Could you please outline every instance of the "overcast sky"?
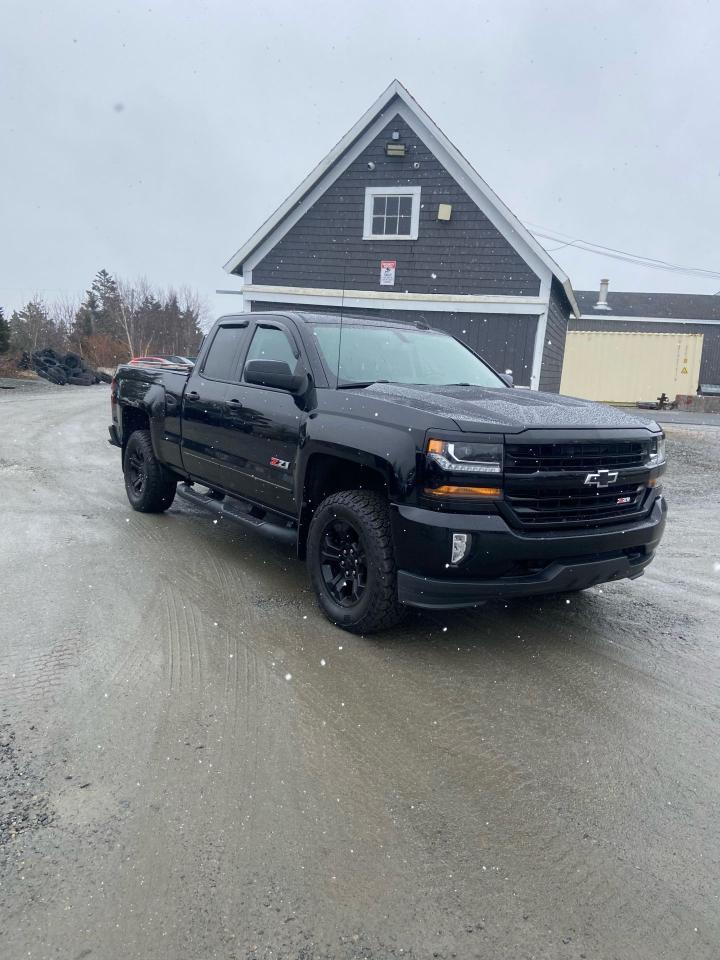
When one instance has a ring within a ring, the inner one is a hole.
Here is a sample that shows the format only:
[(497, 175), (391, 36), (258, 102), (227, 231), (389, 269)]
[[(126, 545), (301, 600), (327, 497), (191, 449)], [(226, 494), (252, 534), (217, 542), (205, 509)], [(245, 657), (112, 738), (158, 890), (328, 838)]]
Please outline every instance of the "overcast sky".
[[(528, 225), (672, 262), (720, 271), (720, 56), (720, 7), (715, 3), (609, 0), (576, 2), (427, 0), (344, 3), (340, 0), (277, 0), (269, 3), (184, 0), (47, 0), (1, 0), (0, 13), (0, 305), (16, 308), (36, 292), (47, 298), (81, 294), (101, 266), (128, 279), (143, 275), (160, 286), (191, 284), (206, 298), (212, 314), (237, 307), (237, 298), (216, 296), (216, 288), (240, 285), (222, 272), (222, 265), (363, 113), (393, 78), (398, 77), (510, 208)], [(609, 276), (612, 288), (715, 293), (720, 282), (653, 270), (544, 242), (578, 289), (595, 288), (601, 276)]]

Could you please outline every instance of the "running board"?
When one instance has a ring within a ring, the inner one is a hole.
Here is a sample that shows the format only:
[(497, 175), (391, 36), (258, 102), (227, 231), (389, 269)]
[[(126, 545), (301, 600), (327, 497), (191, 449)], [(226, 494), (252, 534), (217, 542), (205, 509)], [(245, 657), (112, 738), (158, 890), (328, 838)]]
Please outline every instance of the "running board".
[(283, 543), (295, 546), (297, 542), (298, 530), (291, 522), (275, 514), (273, 518), (277, 517), (277, 521), (267, 519), (267, 515), (258, 517), (251, 512), (255, 507), (248, 502), (226, 496), (223, 500), (197, 492), (187, 483), (179, 483), (177, 487), (177, 495), (187, 502), (231, 520)]

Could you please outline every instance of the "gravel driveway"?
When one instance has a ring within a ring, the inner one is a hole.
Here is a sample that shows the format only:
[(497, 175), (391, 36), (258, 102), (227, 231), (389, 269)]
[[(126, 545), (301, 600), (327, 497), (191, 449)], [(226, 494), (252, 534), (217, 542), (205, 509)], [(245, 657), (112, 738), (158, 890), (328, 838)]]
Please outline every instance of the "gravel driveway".
[(720, 628), (720, 429), (669, 426), (668, 529), (657, 560), (638, 582), (609, 585), (575, 597), (499, 604), (463, 614), (413, 614), (401, 630), (367, 640), (345, 635), (320, 617), (303, 568), (286, 550), (178, 502), (165, 516), (135, 515), (126, 504), (117, 451), (107, 446), (108, 387), (0, 392), (0, 584), (0, 952), (4, 960), (55, 958), (126, 960), (373, 960), (437, 958), (640, 960), (718, 957), (720, 950)]

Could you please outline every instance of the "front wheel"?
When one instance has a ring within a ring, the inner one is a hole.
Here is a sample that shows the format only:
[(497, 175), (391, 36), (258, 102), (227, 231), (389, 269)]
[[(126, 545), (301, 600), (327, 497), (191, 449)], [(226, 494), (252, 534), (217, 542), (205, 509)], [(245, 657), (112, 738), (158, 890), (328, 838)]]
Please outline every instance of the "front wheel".
[(405, 609), (397, 600), (397, 570), (394, 557), (387, 500), (377, 492), (350, 490), (331, 495), (320, 504), (312, 519), (308, 536), (307, 555), (312, 584), (323, 612), (337, 626), (354, 633), (369, 633), (392, 627), (402, 619)]
[(126, 446), (123, 465), (125, 484), (128, 499), (133, 509), (140, 512), (157, 513), (167, 510), (174, 500), (177, 482), (169, 476), (165, 469), (155, 456), (149, 431), (139, 430), (132, 433)]

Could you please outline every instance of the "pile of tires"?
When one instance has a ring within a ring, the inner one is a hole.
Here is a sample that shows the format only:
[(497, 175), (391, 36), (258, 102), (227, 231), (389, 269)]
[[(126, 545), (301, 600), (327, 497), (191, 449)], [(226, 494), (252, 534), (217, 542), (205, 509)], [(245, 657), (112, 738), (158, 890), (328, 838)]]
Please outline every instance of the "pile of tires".
[(97, 371), (90, 367), (79, 354), (71, 352), (61, 353), (51, 348), (47, 348), (28, 354), (23, 354), (18, 365), (22, 368), (35, 370), (39, 376), (53, 383), (60, 385), (69, 385), (88, 386), (101, 382), (110, 382), (111, 376), (101, 371)]

